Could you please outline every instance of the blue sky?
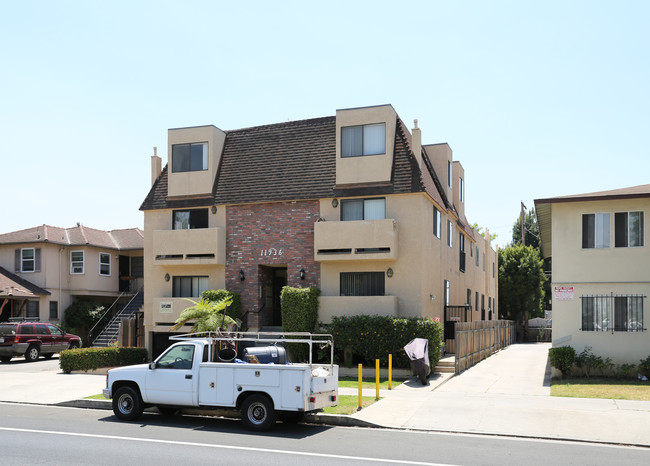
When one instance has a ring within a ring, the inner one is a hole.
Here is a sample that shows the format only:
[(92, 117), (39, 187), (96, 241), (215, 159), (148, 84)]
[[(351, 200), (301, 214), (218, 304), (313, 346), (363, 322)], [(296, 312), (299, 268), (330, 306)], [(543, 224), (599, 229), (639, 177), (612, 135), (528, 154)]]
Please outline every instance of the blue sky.
[(497, 233), (501, 247), (511, 240), (511, 230), (522, 201), (531, 209), (535, 198), (599, 191), (649, 183), (650, 154), (645, 139), (650, 123), (650, 2), (616, 1), (467, 1), (373, 2), (257, 2), (37, 1), (0, 3), (0, 148), (2, 164), (0, 233), (45, 224), (70, 228), (77, 222), (99, 229), (143, 227), (143, 214), (138, 209), (149, 189), (151, 148), (156, 145), (165, 162), (167, 128), (213, 124), (224, 130), (334, 114), (337, 109), (390, 103), (409, 127), (417, 117), (425, 144), (448, 142), (465, 169), (467, 218)]

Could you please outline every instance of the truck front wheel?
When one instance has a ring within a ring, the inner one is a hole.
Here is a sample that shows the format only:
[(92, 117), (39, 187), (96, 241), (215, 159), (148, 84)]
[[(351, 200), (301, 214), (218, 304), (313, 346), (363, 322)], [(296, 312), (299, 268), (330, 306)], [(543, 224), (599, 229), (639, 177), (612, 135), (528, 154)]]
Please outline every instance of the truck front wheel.
[(241, 414), (242, 420), (249, 429), (257, 431), (265, 431), (269, 429), (275, 424), (277, 416), (272, 403), (265, 395), (254, 394), (247, 397), (242, 404)]
[(143, 412), (144, 406), (138, 391), (131, 387), (125, 386), (118, 389), (113, 397), (112, 404), (113, 411), (117, 418), (124, 421), (131, 421), (139, 419)]

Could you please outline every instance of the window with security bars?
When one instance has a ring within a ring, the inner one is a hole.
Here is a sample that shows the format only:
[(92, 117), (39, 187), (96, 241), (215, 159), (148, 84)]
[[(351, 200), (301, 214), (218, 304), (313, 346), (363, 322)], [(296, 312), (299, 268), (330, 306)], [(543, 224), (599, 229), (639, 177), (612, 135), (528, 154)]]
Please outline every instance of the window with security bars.
[(385, 293), (385, 276), (384, 272), (342, 272), (340, 275), (340, 296), (383, 296)]
[(581, 309), (582, 331), (612, 331), (635, 332), (644, 330), (643, 319), (643, 295), (600, 295), (598, 296), (581, 296)]

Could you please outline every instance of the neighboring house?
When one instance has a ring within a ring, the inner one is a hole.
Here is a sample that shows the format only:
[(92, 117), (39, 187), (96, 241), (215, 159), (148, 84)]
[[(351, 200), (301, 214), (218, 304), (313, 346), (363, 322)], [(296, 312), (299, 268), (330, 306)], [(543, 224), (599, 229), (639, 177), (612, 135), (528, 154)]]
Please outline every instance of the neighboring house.
[(650, 355), (650, 334), (647, 330), (647, 319), (644, 313), (650, 288), (650, 249), (645, 238), (644, 220), (646, 209), (650, 209), (650, 184), (622, 189), (578, 195), (535, 200), (543, 257), (552, 257), (552, 279), (553, 307), (552, 330), (553, 346), (571, 345), (579, 353), (588, 345), (596, 355), (612, 358), (614, 363), (637, 363)]
[(250, 330), (281, 325), (280, 293), (283, 286), (303, 287), (316, 286), (321, 290), (319, 320), (328, 323), (333, 316), (376, 314), (400, 317), (421, 316), (435, 318), (464, 321), (496, 319), (497, 257), (486, 234), (485, 238), (472, 229), (465, 216), (465, 176), (463, 166), (454, 160), (448, 144), (423, 145), (417, 123), (411, 134), (390, 105), (336, 111), (334, 116), (225, 131), (211, 125), (168, 130), (168, 164), (161, 170), (161, 158), (152, 156), (152, 187), (141, 207), (145, 214), (145, 339), (147, 348), (166, 346), (170, 328), (183, 310), (206, 289), (224, 289), (240, 293), (245, 324)]
[(143, 232), (138, 228), (108, 231), (97, 230), (80, 225), (68, 229), (43, 225), (0, 235), (0, 322), (13, 317), (23, 317), (38, 318), (42, 321), (59, 322), (63, 320), (63, 311), (77, 298), (86, 297), (111, 304), (121, 292), (129, 290), (135, 291), (143, 286)]

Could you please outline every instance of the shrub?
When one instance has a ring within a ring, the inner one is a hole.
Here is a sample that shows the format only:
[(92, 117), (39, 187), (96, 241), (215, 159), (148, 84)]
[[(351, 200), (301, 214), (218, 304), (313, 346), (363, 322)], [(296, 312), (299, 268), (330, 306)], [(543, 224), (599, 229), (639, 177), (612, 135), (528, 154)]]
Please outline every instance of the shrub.
[[(320, 290), (314, 287), (304, 288), (295, 288), (286, 286), (282, 288), (281, 297), (281, 303), (282, 325), (284, 332), (313, 332), (317, 329), (318, 314), (318, 310)], [(309, 353), (309, 346), (297, 343), (288, 345), (289, 350), (297, 361), (303, 361), (308, 359)]]
[(639, 369), (639, 370), (641, 374), (646, 376), (646, 377), (650, 378), (650, 354), (646, 359), (642, 360), (640, 360)]
[(220, 289), (218, 290), (207, 290), (202, 293), (202, 298), (208, 301), (214, 302), (230, 298), (232, 299), (232, 303), (228, 307), (225, 314), (236, 320), (242, 320), (241, 303), (241, 298), (239, 293), (235, 293), (224, 289)]
[(380, 364), (386, 366), (388, 361), (388, 355), (392, 353), (394, 367), (406, 368), (410, 367), (410, 361), (402, 348), (414, 338), (427, 338), (429, 342), (429, 357), (431, 368), (435, 367), (440, 358), (442, 342), (442, 324), (431, 319), (423, 318), (394, 318), (389, 316), (367, 315), (345, 317), (333, 317), (332, 324), (326, 327), (333, 334), (337, 358), (341, 362), (344, 348), (350, 348), (352, 352), (363, 364), (374, 366), (376, 359), (380, 359)]
[(593, 371), (597, 369), (601, 371), (601, 375), (604, 375), (605, 371), (613, 366), (613, 364), (610, 358), (603, 359), (602, 357), (594, 354), (591, 347), (585, 346), (584, 350), (576, 357), (575, 362), (578, 367), (581, 368), (586, 378), (589, 378)]
[(112, 347), (108, 348), (87, 348), (66, 350), (61, 352), (59, 356), (59, 361), (60, 367), (64, 373), (69, 373), (74, 370), (80, 370), (87, 371), (96, 369), (102, 367), (113, 367), (144, 363), (148, 362), (148, 351), (144, 348), (121, 347), (123, 348)]
[(556, 368), (561, 371), (563, 377), (568, 376), (576, 360), (576, 353), (574, 348), (570, 346), (562, 346), (562, 347), (549, 348), (549, 357), (551, 366)]
[(90, 344), (89, 330), (99, 321), (105, 310), (104, 306), (96, 302), (89, 300), (78, 300), (74, 302), (65, 310), (63, 324), (67, 330), (78, 335), (82, 338), (82, 342), (86, 345)]
[(617, 369), (617, 373), (618, 377), (623, 378), (627, 378), (631, 376), (636, 367), (636, 365), (627, 363), (622, 364), (618, 365)]

